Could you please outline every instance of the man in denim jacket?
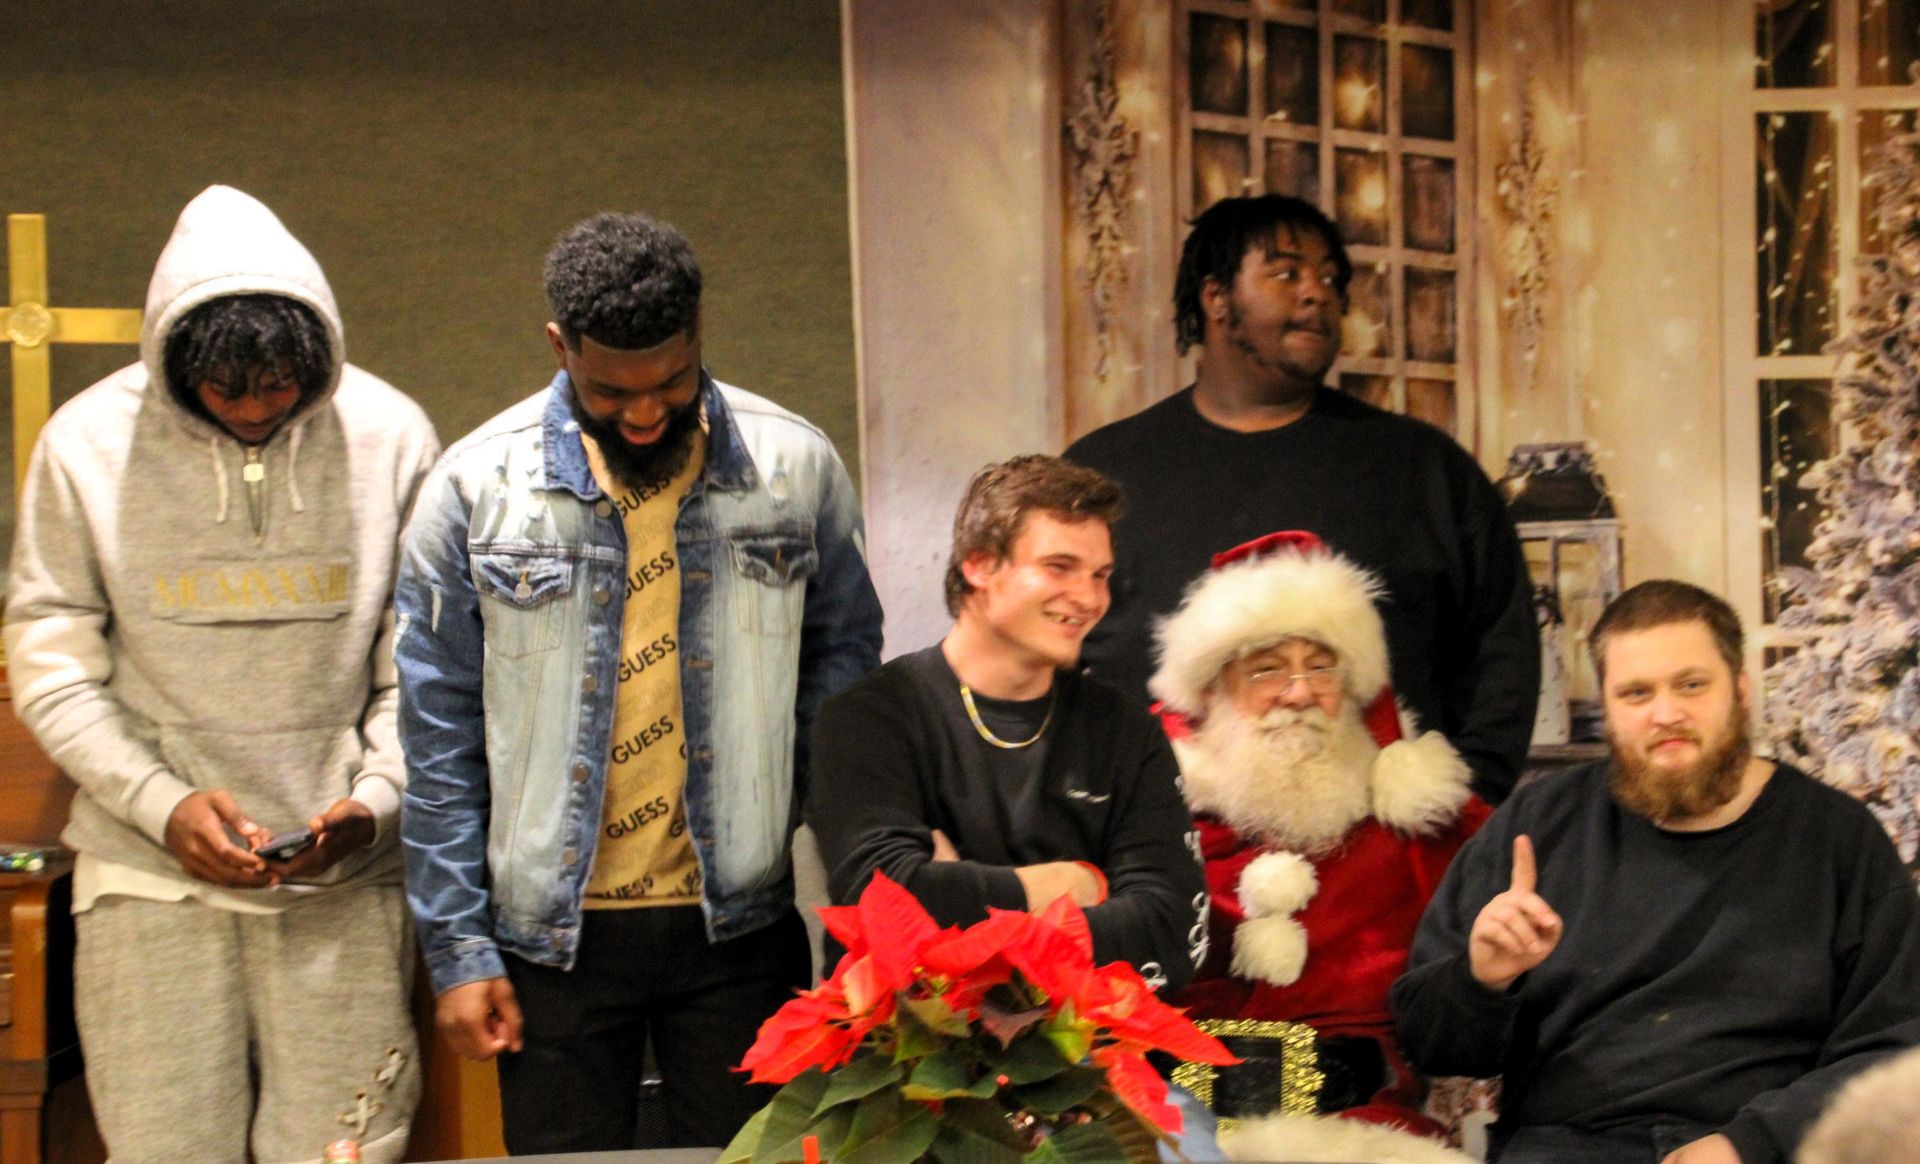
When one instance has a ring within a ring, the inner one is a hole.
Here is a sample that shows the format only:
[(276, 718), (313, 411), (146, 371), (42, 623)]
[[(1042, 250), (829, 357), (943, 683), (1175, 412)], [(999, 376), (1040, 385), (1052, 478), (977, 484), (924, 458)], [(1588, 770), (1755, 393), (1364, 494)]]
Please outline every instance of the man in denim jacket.
[(867, 571), (859, 509), (844, 467), (820, 430), (762, 398), (713, 380), (700, 364), (699, 267), (680, 233), (644, 216), (603, 214), (578, 225), (549, 254), (545, 279), (555, 318), (546, 331), (561, 370), (547, 389), (496, 417), (448, 451), (423, 490), (406, 536), (398, 586), (401, 735), (410, 773), (402, 829), (409, 895), (438, 1002), (437, 1024), (461, 1055), (498, 1059), (507, 1145), (514, 1154), (637, 1148), (635, 1128), (643, 1047), (651, 1040), (671, 1117), (666, 1145), (722, 1145), (766, 1098), (732, 1072), (761, 1021), (808, 979), (807, 939), (794, 907), (789, 854), (813, 713), (823, 698), (878, 663), (881, 611)]

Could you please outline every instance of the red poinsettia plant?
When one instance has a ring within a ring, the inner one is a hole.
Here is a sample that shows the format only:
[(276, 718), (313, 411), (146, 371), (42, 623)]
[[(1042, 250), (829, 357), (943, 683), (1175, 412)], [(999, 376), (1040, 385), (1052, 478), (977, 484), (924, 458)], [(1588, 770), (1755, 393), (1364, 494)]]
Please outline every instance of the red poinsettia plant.
[(1091, 935), (1083, 912), (1065, 897), (1038, 914), (997, 910), (970, 928), (939, 927), (904, 887), (876, 874), (856, 905), (821, 910), (825, 927), (847, 950), (831, 977), (797, 997), (764, 1023), (741, 1065), (755, 1081), (785, 1085), (728, 1146), (719, 1163), (801, 1161), (812, 1136), (821, 1160), (897, 1164), (919, 1159), (986, 1164), (1014, 1163), (1135, 1164), (1158, 1160), (1157, 1145), (1181, 1129), (1180, 1113), (1167, 1100), (1167, 1085), (1143, 1057), (1156, 1049), (1190, 1060), (1223, 1065), (1238, 1062), (1218, 1041), (1200, 1031), (1179, 1011), (1160, 1002), (1138, 972), (1123, 962), (1094, 966)]

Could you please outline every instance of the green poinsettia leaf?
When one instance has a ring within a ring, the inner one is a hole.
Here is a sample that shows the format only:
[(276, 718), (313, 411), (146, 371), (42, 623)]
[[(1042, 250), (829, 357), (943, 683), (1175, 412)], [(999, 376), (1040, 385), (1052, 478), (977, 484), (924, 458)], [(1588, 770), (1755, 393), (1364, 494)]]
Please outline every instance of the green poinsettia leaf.
[(1121, 1145), (1131, 1164), (1159, 1164), (1161, 1157), (1160, 1146), (1163, 1142), (1178, 1149), (1177, 1137), (1153, 1127), (1111, 1093), (1103, 1092), (1089, 1098), (1081, 1107), (1094, 1115), (1096, 1123), (1106, 1128)]
[(1082, 1062), (1091, 1051), (1096, 1024), (1079, 1019), (1074, 1002), (1070, 1000), (1063, 1004), (1059, 1011), (1046, 1021), (1042, 1029), (1046, 1037), (1056, 1047), (1063, 1059), (1073, 1063)]
[(897, 1063), (913, 1062), (939, 1051), (953, 1041), (953, 1037), (925, 1022), (912, 1010), (903, 1006), (895, 1012), (894, 1024), (895, 1044), (893, 1059)]
[(815, 1137), (822, 1160), (836, 1159), (848, 1134), (856, 1112), (855, 1103), (846, 1103), (832, 1108), (809, 1122), (796, 1136), (786, 1142), (777, 1144), (770, 1140), (763, 1140), (763, 1153), (755, 1159), (754, 1164), (777, 1162), (805, 1161), (805, 1138)]
[(942, 997), (908, 998), (900, 1001), (900, 1008), (909, 1013), (930, 1031), (954, 1038), (963, 1038), (970, 1033), (968, 1020), (949, 1006)]
[(818, 1116), (836, 1105), (859, 1099), (880, 1089), (898, 1083), (904, 1073), (900, 1066), (881, 1055), (868, 1054), (854, 1059), (830, 1076), (826, 1087), (812, 1114)]
[(857, 1102), (850, 1128), (834, 1156), (835, 1164), (909, 1164), (925, 1153), (939, 1131), (940, 1120), (929, 1108), (907, 1100), (894, 1091), (881, 1090)]
[(772, 1112), (770, 1104), (758, 1111), (748, 1120), (724, 1150), (716, 1164), (748, 1164), (755, 1159), (758, 1150), (763, 1141), (765, 1130)]
[(1057, 1115), (1085, 1102), (1106, 1087), (1105, 1073), (1093, 1067), (1075, 1066), (1051, 1078), (1015, 1089), (1013, 1099), (1023, 1108), (1046, 1115)]
[(919, 1061), (902, 1090), (902, 1095), (909, 1100), (929, 1101), (957, 1098), (988, 1098), (998, 1090), (997, 1079), (991, 1074), (979, 1075), (973, 1058), (958, 1047), (950, 1046)]
[[(943, 1120), (929, 1153), (938, 1164), (1021, 1164), (1025, 1154), (1017, 1139), (1013, 1143), (973, 1127), (961, 1125), (949, 1118)], [(996, 1121), (1010, 1132), (1003, 1115), (995, 1115)]]
[[(817, 1068), (812, 1068), (782, 1087), (771, 1102), (751, 1119), (727, 1150), (726, 1160), (745, 1159), (758, 1163), (802, 1158), (796, 1153), (790, 1156), (778, 1154), (788, 1145), (797, 1145), (812, 1119), (812, 1115), (828, 1085), (828, 1078)], [(756, 1121), (760, 1122), (759, 1135), (752, 1145), (745, 1145), (748, 1154), (736, 1158), (733, 1154), (736, 1146), (743, 1146), (743, 1140)]]
[(988, 1061), (986, 1067), (989, 1072), (1006, 1076), (1012, 1085), (1024, 1085), (1051, 1078), (1066, 1070), (1071, 1065), (1049, 1039), (1036, 1032), (1031, 1032), (1010, 1045), (1004, 1052)]
[(1046, 1139), (1024, 1157), (1027, 1164), (1132, 1164), (1129, 1155), (1112, 1133), (1100, 1123), (1088, 1122), (1062, 1128)]
[(954, 1100), (943, 1105), (942, 1125), (965, 1129), (970, 1135), (991, 1139), (1022, 1157), (1031, 1145), (1029, 1138), (1009, 1121), (1010, 1110), (999, 1100)]

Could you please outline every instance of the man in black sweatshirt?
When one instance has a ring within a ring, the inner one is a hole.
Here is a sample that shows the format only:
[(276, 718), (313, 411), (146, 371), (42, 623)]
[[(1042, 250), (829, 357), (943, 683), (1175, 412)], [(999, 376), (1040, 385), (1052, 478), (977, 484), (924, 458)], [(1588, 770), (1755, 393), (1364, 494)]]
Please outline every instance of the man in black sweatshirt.
[(1177, 608), (1188, 583), (1205, 572), (1213, 555), (1278, 530), (1306, 530), (1383, 581), (1388, 592), (1382, 605), (1395, 691), (1425, 727), (1444, 734), (1468, 762), (1475, 792), (1496, 806), (1510, 792), (1522, 768), (1536, 711), (1540, 654), (1527, 571), (1505, 503), (1473, 458), (1443, 431), (1323, 386), (1336, 357), (1352, 264), (1332, 223), (1309, 202), (1270, 195), (1222, 200), (1196, 218), (1179, 262), (1174, 300), (1179, 349), (1202, 348), (1194, 385), (1078, 440), (1064, 454), (1119, 481), (1129, 512), (1116, 527), (1112, 614), (1087, 637), (1085, 662), (1143, 704), (1154, 664), (1152, 627)]
[(1612, 758), (1523, 787), (1459, 853), (1422, 920), (1405, 974), (1391, 992), (1397, 1032), (1412, 1061), (1432, 1074), (1505, 1075), (1492, 1158), (1502, 1164), (1592, 1161), (1598, 1164), (1771, 1164), (1788, 1160), (1826, 1101), (1848, 1077), (1920, 1041), (1920, 901), (1883, 828), (1860, 802), (1786, 765), (1753, 756), (1747, 738), (1750, 688), (1737, 616), (1721, 599), (1684, 583), (1657, 580), (1634, 587), (1607, 608), (1590, 641), (1602, 688)]
[(940, 644), (894, 659), (827, 701), (815, 721), (808, 822), (817, 836), (834, 902), (854, 902), (877, 871), (906, 887), (943, 926), (984, 920), (988, 908), (1038, 910), (1067, 895), (1086, 910), (1096, 961), (1126, 960), (1157, 988), (1179, 989), (1204, 953), (1208, 900), (1169, 743), (1155, 718), (1107, 684), (1076, 670), (1081, 640), (1106, 612), (1112, 556), (1109, 528), (1120, 512), (1119, 489), (1100, 473), (1051, 457), (1026, 456), (988, 467), (973, 478), (956, 518), (945, 591), (956, 623)]

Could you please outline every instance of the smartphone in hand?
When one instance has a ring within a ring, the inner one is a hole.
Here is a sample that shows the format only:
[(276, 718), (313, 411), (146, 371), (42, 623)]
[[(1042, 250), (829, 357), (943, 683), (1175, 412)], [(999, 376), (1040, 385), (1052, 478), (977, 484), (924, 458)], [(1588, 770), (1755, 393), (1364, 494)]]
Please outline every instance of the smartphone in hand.
[(271, 861), (284, 861), (303, 851), (314, 843), (315, 838), (311, 829), (304, 827), (298, 829), (275, 834), (255, 852), (264, 859)]

